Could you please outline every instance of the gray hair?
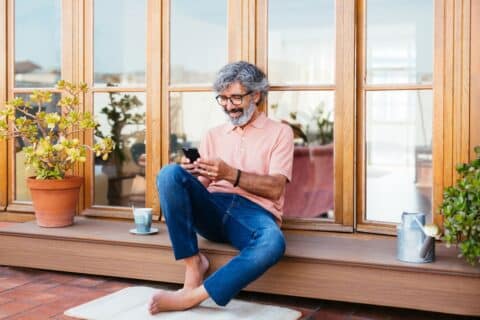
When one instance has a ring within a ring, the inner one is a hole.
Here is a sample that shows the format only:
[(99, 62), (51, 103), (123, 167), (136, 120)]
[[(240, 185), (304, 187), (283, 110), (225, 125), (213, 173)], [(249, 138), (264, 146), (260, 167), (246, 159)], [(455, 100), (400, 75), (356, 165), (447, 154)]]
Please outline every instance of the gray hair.
[(240, 61), (232, 63), (226, 65), (217, 73), (217, 77), (213, 85), (216, 92), (219, 93), (227, 89), (232, 83), (239, 82), (247, 91), (258, 92), (262, 95), (259, 101), (259, 104), (268, 93), (269, 85), (268, 81), (264, 72), (254, 65), (244, 61)]

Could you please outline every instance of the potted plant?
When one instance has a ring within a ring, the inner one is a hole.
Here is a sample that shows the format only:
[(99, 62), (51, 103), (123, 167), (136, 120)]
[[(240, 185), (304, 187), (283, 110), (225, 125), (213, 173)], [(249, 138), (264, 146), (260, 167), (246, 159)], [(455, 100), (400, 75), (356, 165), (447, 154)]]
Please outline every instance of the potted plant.
[(88, 90), (86, 84), (75, 85), (60, 79), (56, 87), (61, 91), (62, 97), (57, 104), (60, 112), (47, 112), (45, 106), (52, 101), (52, 92), (43, 90), (34, 90), (28, 102), (18, 97), (8, 102), (0, 112), (0, 138), (14, 138), (22, 140), (26, 166), (34, 170), (35, 176), (27, 178), (27, 184), (31, 193), (36, 219), (39, 226), (46, 227), (64, 227), (72, 224), (80, 189), (83, 182), (83, 177), (69, 175), (75, 163), (86, 161), (87, 150), (105, 159), (114, 148), (114, 144), (111, 138), (107, 137), (90, 146), (81, 143), (76, 137), (80, 134), (93, 129), (98, 125), (91, 113), (78, 111), (80, 104), (80, 95)]
[(480, 260), (480, 146), (474, 148), (477, 158), (469, 163), (459, 164), (456, 169), (460, 176), (455, 185), (445, 189), (443, 202), (440, 208), (444, 219), (445, 234), (444, 239), (447, 245), (456, 244), (460, 247), (459, 257), (464, 257), (466, 261), (473, 265)]

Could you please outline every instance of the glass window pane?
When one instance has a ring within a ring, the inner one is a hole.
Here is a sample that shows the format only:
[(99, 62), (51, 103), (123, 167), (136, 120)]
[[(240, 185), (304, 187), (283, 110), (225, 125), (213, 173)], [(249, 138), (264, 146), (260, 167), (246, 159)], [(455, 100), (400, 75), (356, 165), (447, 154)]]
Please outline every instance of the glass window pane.
[(53, 87), (60, 77), (61, 67), (61, 0), (15, 0), (15, 24), (14, 28), (15, 56), (15, 63), (14, 67), (15, 87), (28, 87), (32, 88), (49, 87)]
[(226, 122), (227, 118), (222, 108), (215, 102), (215, 94), (212, 92), (197, 92), (193, 93), (185, 92), (175, 92), (170, 94), (170, 160), (178, 162), (182, 155), (181, 147), (199, 147), (201, 140), (208, 130), (208, 129)]
[(433, 114), (432, 91), (407, 91), (367, 92), (366, 125), (366, 211), (367, 220), (398, 223), (401, 219), (402, 212), (424, 212), (431, 220), (432, 180), (432, 136)]
[[(28, 188), (26, 184), (26, 178), (30, 176), (36, 175), (33, 169), (27, 169), (24, 163), (25, 155), (22, 149), (25, 145), (22, 139), (17, 138), (14, 140), (15, 156), (15, 199), (21, 201), (31, 201), (31, 196)], [(43, 105), (43, 110), (47, 112), (60, 112), (60, 109), (57, 104), (61, 97), (60, 94), (52, 94), (52, 101), (47, 105)], [(15, 97), (21, 97), (25, 101), (29, 101), (30, 93), (23, 93), (21, 94), (16, 94)], [(37, 108), (34, 107), (33, 112), (36, 112)], [(20, 111), (18, 115), (20, 117)]]
[(366, 40), (367, 84), (389, 84), (393, 83), (412, 84), (432, 84), (433, 62), (433, 43), (434, 35), (433, 31), (434, 23), (433, 0), (406, 0), (400, 1), (378, 0), (367, 0), (366, 29)]
[(227, 62), (227, 0), (204, 0), (200, 1), (182, 0), (171, 1), (170, 34), (170, 84), (205, 84), (210, 85), (214, 80), (215, 73)]
[(94, 82), (95, 86), (115, 85), (118, 86), (144, 86), (146, 81), (145, 79), (146, 51), (146, 0), (94, 0)]
[(145, 163), (146, 159), (145, 148), (145, 93), (131, 93), (123, 92), (121, 93), (98, 93), (94, 95), (94, 110), (95, 116), (100, 125), (95, 131), (95, 137), (111, 136), (116, 143), (116, 148), (106, 161), (96, 157), (94, 168), (95, 181), (94, 190), (94, 205), (127, 206), (133, 205), (141, 207), (145, 207)]
[(294, 131), (295, 143), (292, 181), (286, 187), (284, 218), (334, 218), (334, 156), (333, 134), (334, 114), (334, 92), (285, 91), (281, 92), (269, 92), (268, 107), (269, 117), (281, 121), (290, 125)]
[(285, 84), (334, 84), (335, 55), (335, 0), (300, 0), (296, 1), (284, 0), (270, 0), (268, 10), (268, 67), (269, 79), (272, 84), (278, 83)]

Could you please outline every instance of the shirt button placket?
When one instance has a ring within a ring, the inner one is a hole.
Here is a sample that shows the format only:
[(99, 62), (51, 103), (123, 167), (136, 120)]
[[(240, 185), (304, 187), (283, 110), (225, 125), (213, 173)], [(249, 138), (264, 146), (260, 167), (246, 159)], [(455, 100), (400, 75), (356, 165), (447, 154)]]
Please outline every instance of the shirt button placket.
[(241, 136), (240, 143), (240, 150), (242, 153), (245, 152), (245, 136), (244, 131)]

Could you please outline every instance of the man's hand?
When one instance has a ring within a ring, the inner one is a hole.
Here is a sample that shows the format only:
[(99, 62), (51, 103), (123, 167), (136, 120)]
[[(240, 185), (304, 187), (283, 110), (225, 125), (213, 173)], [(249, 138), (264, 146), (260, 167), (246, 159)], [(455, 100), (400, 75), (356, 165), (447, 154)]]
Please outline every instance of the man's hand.
[(233, 183), (236, 177), (237, 169), (230, 166), (222, 160), (218, 158), (209, 160), (200, 158), (195, 161), (195, 165), (197, 166), (197, 172), (202, 176), (213, 181), (226, 180)]
[[(275, 200), (279, 199), (283, 193), (287, 180), (285, 176), (281, 174), (267, 175), (261, 175), (242, 171), (239, 187), (253, 194)], [(234, 184), (237, 176), (237, 169), (229, 165), (220, 159), (205, 159), (199, 158), (194, 163), (200, 181), (205, 181), (204, 185), (208, 185), (212, 181), (226, 180), (232, 184)]]
[(192, 164), (189, 159), (184, 156), (183, 155), (180, 161), (180, 166), (184, 169), (191, 174), (195, 176), (199, 176), (199, 173), (196, 164)]

